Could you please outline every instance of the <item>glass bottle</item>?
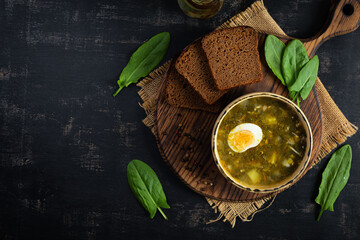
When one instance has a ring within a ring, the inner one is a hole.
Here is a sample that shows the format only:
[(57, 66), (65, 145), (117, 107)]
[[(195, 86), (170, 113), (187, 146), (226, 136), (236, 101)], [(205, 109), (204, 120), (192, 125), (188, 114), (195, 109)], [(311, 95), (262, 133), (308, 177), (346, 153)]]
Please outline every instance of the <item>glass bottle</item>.
[(217, 13), (219, 12), (223, 5), (224, 0), (178, 0), (178, 4), (185, 14), (193, 18), (199, 18), (203, 19), (205, 18), (209, 18), (213, 16)]

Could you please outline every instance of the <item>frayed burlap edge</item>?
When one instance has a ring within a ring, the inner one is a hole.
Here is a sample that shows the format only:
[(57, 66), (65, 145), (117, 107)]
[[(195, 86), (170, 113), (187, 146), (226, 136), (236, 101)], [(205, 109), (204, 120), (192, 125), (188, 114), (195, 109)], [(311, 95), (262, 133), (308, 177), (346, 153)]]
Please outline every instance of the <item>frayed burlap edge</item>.
[[(315, 86), (317, 93), (318, 99), (322, 113), (323, 125), (323, 131), (321, 147), (319, 151), (318, 155), (312, 167), (315, 165), (335, 148), (340, 144), (346, 141), (348, 137), (353, 135), (358, 131), (358, 127), (348, 121), (325, 88), (318, 77)], [(339, 125), (335, 126), (331, 123), (334, 119), (338, 119), (339, 122), (343, 122)]]
[(237, 217), (240, 217), (243, 222), (247, 222), (252, 221), (255, 214), (264, 210), (270, 207), (275, 200), (276, 196), (273, 197), (266, 198), (259, 200), (255, 201), (250, 204), (245, 202), (245, 203), (226, 201), (221, 201), (213, 199), (206, 197), (206, 199), (210, 206), (214, 209), (215, 213), (219, 212), (219, 215), (217, 219), (211, 220), (206, 224), (208, 224), (219, 221), (223, 218), (223, 222), (228, 221), (233, 228), (235, 226)]
[(239, 13), (217, 28), (215, 29), (222, 29), (231, 27), (235, 27), (241, 25), (246, 25), (246, 21), (254, 16), (259, 14), (262, 11), (266, 11), (265, 7), (264, 6), (263, 1), (259, 1), (255, 2), (248, 8), (243, 12)]
[(340, 144), (346, 141), (348, 137), (352, 136), (353, 135), (357, 132), (358, 128), (354, 124), (350, 123), (346, 123), (342, 125), (340, 125), (337, 129), (337, 133), (336, 135), (328, 136), (325, 140), (323, 137), (322, 144), (322, 145), (319, 151), (317, 158), (312, 167), (318, 163), (322, 159), (326, 156), (335, 148)]
[[(323, 114), (323, 125), (326, 125), (326, 117), (329, 111), (331, 111), (330, 118), (333, 114), (342, 123), (330, 131), (324, 128), (323, 133), (322, 144), (317, 158), (314, 162), (313, 166), (319, 162), (324, 157), (332, 151), (337, 145), (342, 143), (349, 137), (356, 133), (357, 127), (349, 122), (334, 102), (324, 87), (319, 79), (317, 80), (316, 87), (321, 110)], [(270, 207), (277, 196), (272, 197), (250, 202), (241, 202), (221, 201), (205, 197), (208, 203), (214, 209), (215, 213), (219, 213), (218, 219), (211, 220), (207, 223), (215, 222), (223, 218), (223, 221), (227, 221), (234, 227), (238, 216), (244, 222), (251, 221), (255, 214)], [(262, 1), (257, 1), (244, 11), (236, 15), (226, 22), (217, 28), (218, 29), (229, 27), (234, 27), (242, 25), (252, 26), (259, 32), (286, 36), (282, 29), (275, 22), (268, 13)], [(170, 60), (162, 66), (156, 69), (140, 82), (136, 85), (142, 88), (138, 93), (144, 103), (139, 105), (144, 109), (147, 115), (143, 123), (150, 128), (154, 135), (157, 135), (156, 126), (156, 115), (157, 91), (160, 86), (164, 75), (170, 64)]]
[(171, 59), (165, 63), (165, 64), (151, 72), (148, 76), (138, 83), (137, 86), (141, 87), (138, 93), (143, 102), (142, 104), (138, 103), (145, 111), (147, 116), (143, 119), (143, 123), (150, 128), (153, 134), (156, 135), (155, 122), (156, 124), (156, 113), (157, 91), (160, 86), (162, 82), (163, 77), (171, 63)]

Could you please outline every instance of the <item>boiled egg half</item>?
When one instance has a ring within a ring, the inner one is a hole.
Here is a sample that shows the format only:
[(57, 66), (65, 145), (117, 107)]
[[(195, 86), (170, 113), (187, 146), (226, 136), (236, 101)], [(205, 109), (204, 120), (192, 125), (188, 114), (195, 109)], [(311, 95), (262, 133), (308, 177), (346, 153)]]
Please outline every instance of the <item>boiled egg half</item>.
[(245, 152), (247, 149), (255, 147), (260, 143), (263, 137), (262, 129), (257, 125), (256, 124), (248, 123), (244, 123), (238, 125), (229, 132), (228, 139), (227, 139), (229, 147), (234, 151), (240, 153)]

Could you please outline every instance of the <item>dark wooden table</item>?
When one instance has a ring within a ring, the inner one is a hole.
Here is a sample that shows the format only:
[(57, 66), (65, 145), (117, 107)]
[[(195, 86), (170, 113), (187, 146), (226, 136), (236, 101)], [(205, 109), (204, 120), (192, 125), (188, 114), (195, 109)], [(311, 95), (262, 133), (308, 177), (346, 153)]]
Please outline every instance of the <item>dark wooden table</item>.
[[(315, 221), (320, 208), (314, 202), (323, 169), (329, 158), (325, 159), (292, 188), (279, 195), (271, 208), (256, 215), (251, 223), (238, 222), (233, 230), (228, 223), (218, 222), (206, 226), (207, 221), (217, 217), (202, 196), (197, 195), (179, 181), (166, 166), (162, 160), (150, 130), (141, 123), (146, 114), (139, 106), (138, 87), (132, 86), (122, 91), (116, 99), (112, 97), (118, 76), (131, 54), (144, 40), (161, 31), (170, 31), (173, 40), (165, 59), (170, 58), (194, 39), (210, 31), (227, 19), (249, 6), (252, 1), (242, 0), (225, 0), (225, 5), (219, 14), (208, 20), (195, 20), (184, 15), (175, 1), (149, 0), (42, 0), (5, 0), (0, 2), (0, 208), (0, 239), (192, 239), (360, 239), (360, 134), (356, 135), (347, 141), (353, 148), (353, 162), (349, 181), (334, 206), (335, 212), (326, 212), (319, 223)], [(349, 120), (360, 126), (360, 30), (353, 33), (330, 40), (319, 49), (320, 66), (319, 75), (327, 89)], [(317, 33), (325, 22), (330, 5), (329, 0), (287, 0), (275, 1), (265, 0), (265, 4), (273, 17), (288, 34), (297, 37), (309, 37)], [(159, 214), (152, 220), (132, 195), (127, 183), (126, 166), (134, 158), (143, 160), (155, 170), (163, 184), (171, 209), (165, 211), (169, 219), (165, 221)]]

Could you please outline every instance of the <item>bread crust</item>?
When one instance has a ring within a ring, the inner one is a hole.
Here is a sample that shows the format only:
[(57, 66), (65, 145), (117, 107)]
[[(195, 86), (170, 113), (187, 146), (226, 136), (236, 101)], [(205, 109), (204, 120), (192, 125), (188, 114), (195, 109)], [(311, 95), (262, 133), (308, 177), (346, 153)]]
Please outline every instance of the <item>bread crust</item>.
[[(203, 49), (207, 58), (210, 70), (216, 86), (220, 90), (228, 90), (235, 87), (250, 84), (261, 81), (263, 76), (262, 75), (260, 59), (258, 48), (258, 42), (257, 33), (253, 28), (245, 26), (238, 27), (222, 29), (214, 31), (203, 37), (201, 41)], [(236, 42), (226, 49), (220, 47), (218, 42), (217, 47), (211, 46), (211, 42), (232, 38), (240, 37), (240, 39), (244, 36), (250, 39), (241, 39), (244, 40), (250, 40), (252, 41), (240, 43)], [(236, 61), (242, 61), (251, 66), (246, 68), (235, 64)], [(224, 59), (231, 55), (238, 55), (230, 57), (229, 61), (220, 60), (222, 54)], [(248, 57), (251, 56), (251, 59), (243, 61), (242, 57)], [(223, 76), (225, 73), (230, 74), (227, 79)], [(234, 52), (227, 53), (225, 52), (233, 49)], [(250, 73), (244, 71), (247, 69), (251, 71)], [(236, 34), (240, 35), (242, 36), (237, 36)]]
[(194, 90), (203, 98), (206, 103), (211, 104), (215, 103), (219, 99), (228, 91), (222, 91), (217, 89), (213, 78), (209, 68), (205, 53), (203, 51), (201, 44), (201, 39), (198, 39), (189, 45), (184, 49), (176, 60), (175, 67), (179, 73), (186, 79)]
[(168, 103), (174, 106), (179, 107), (190, 109), (199, 110), (210, 112), (214, 112), (215, 113), (220, 111), (222, 106), (221, 106), (220, 102), (215, 103), (211, 105), (207, 104), (201, 97), (190, 85), (177, 71), (174, 65), (175, 61), (173, 60), (170, 66), (165, 75), (165, 79), (164, 79), (166, 86), (166, 99)]

